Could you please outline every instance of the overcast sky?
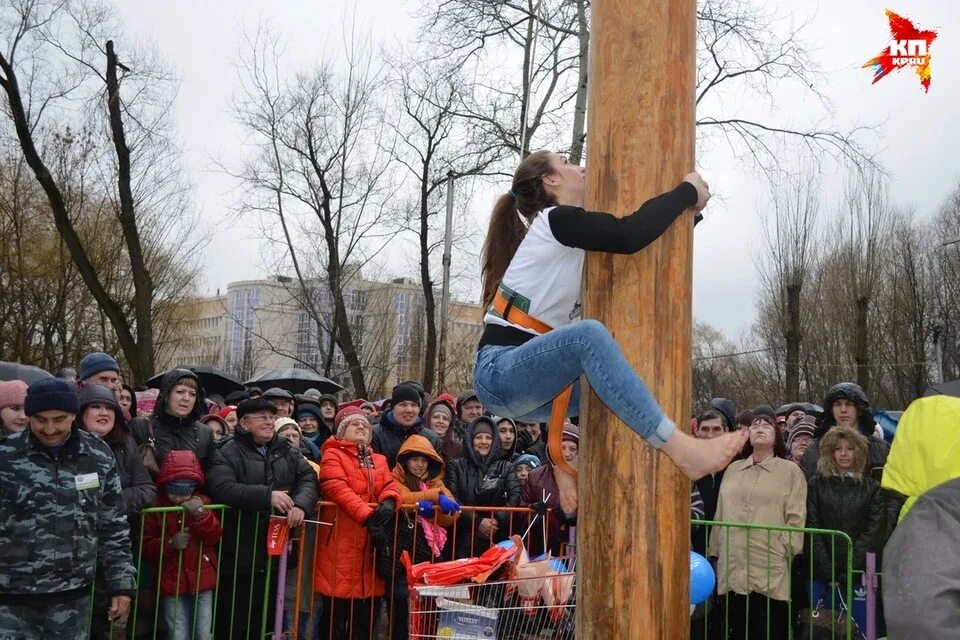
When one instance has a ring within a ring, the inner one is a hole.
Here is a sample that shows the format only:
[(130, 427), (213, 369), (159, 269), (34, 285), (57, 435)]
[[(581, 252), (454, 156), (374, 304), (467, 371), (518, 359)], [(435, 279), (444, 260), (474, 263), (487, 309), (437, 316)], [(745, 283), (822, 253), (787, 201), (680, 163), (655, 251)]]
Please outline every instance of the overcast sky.
[[(891, 196), (897, 204), (912, 209), (917, 216), (929, 216), (958, 182), (960, 167), (956, 160), (960, 146), (960, 127), (957, 123), (960, 94), (960, 12), (948, 0), (900, 1), (850, 0), (846, 2), (772, 1), (754, 0), (798, 21), (812, 19), (805, 36), (825, 77), (821, 90), (833, 106), (829, 115), (812, 101), (800, 101), (786, 91), (771, 117), (781, 124), (807, 122), (811, 113), (822, 113), (822, 121), (842, 129), (861, 123), (882, 123), (879, 139), (871, 139), (891, 177)], [(214, 161), (235, 159), (242, 153), (243, 135), (231, 116), (230, 102), (238, 84), (234, 68), (242, 33), (265, 19), (284, 37), (290, 57), (304, 66), (334, 52), (341, 41), (341, 23), (355, 12), (359, 22), (369, 28), (375, 41), (388, 43), (415, 38), (419, 0), (287, 0), (267, 3), (244, 0), (125, 0), (117, 3), (128, 33), (154, 42), (182, 79), (176, 110), (176, 120), (201, 219), (210, 232), (202, 291), (209, 294), (233, 281), (266, 276), (257, 227), (226, 222), (238, 196), (237, 183), (217, 170)], [(735, 336), (753, 319), (756, 282), (754, 256), (761, 247), (759, 214), (768, 192), (750, 165), (731, 156), (722, 144), (715, 144), (698, 158), (698, 164), (717, 195), (695, 237), (694, 316)], [(940, 30), (932, 49), (932, 83), (926, 95), (912, 70), (899, 71), (871, 86), (871, 72), (860, 66), (884, 47), (888, 39), (885, 7), (909, 17), (920, 27)], [(484, 229), (493, 194), (478, 189), (471, 207), (477, 225)], [(839, 200), (840, 180), (827, 181), (824, 205), (834, 207)]]

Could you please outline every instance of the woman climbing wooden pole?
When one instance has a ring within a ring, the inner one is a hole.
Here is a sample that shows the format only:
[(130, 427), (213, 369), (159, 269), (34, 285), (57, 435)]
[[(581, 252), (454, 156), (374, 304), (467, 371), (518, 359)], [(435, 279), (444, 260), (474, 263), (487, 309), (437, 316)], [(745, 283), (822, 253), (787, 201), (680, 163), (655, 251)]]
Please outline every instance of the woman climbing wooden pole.
[[(483, 253), (483, 298), (488, 307), (475, 369), (475, 389), (489, 411), (531, 422), (580, 414), (580, 376), (584, 376), (596, 398), (581, 435), (587, 457), (579, 464), (582, 483), (579, 638), (679, 638), (686, 634), (687, 612), (689, 481), (724, 467), (742, 447), (745, 434), (735, 433), (712, 440), (695, 440), (675, 423), (686, 424), (690, 388), (691, 240), (693, 217), (683, 212), (702, 210), (710, 196), (707, 184), (693, 172), (693, 127), (694, 3), (621, 2), (595, 0), (593, 10), (588, 151), (589, 174), (554, 152), (538, 151), (520, 162), (509, 190), (495, 204)], [(575, 479), (555, 460), (562, 505), (576, 511), (578, 498)], [(583, 271), (588, 251), (592, 253), (588, 270), (585, 307), (591, 320), (580, 320)], [(638, 374), (654, 382), (653, 394)], [(634, 212), (620, 217), (601, 211)]]

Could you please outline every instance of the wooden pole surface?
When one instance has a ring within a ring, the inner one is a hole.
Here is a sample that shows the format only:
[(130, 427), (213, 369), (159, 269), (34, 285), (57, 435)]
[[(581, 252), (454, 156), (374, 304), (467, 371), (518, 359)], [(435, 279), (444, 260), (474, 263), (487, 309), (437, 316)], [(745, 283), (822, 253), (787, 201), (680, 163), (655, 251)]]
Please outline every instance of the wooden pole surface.
[[(689, 637), (689, 482), (664, 454), (657, 453), (617, 419), (591, 392), (587, 398), (579, 473), (578, 563), (579, 571), (577, 637), (589, 640), (674, 640)], [(646, 200), (677, 185), (694, 167), (695, 135), (695, 0), (594, 0), (592, 7), (587, 140), (587, 208), (625, 216)], [(655, 243), (633, 256), (592, 253), (587, 258), (584, 299), (585, 317), (598, 319), (610, 329), (634, 368), (646, 382), (666, 412), (682, 430), (688, 429), (691, 385), (691, 314), (693, 213), (687, 212)]]

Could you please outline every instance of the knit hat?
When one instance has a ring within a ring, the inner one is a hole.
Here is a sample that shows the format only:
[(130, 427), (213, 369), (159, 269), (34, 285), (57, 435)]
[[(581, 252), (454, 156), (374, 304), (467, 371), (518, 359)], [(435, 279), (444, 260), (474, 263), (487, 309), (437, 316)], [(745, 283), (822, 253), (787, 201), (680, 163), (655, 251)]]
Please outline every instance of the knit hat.
[(761, 415), (768, 417), (771, 424), (776, 425), (776, 414), (774, 410), (771, 406), (767, 405), (763, 405), (756, 407), (753, 411), (753, 415), (754, 419)]
[(462, 407), (465, 403), (471, 400), (479, 400), (477, 393), (474, 389), (466, 389), (457, 397), (456, 404), (457, 417), (461, 419)]
[(479, 433), (486, 433), (493, 437), (495, 433), (495, 431), (492, 420), (493, 419), (482, 416), (475, 420), (473, 424), (472, 435), (475, 436)]
[(0, 382), (0, 409), (7, 408), (14, 406), (23, 406), (25, 398), (27, 393), (28, 385), (22, 381), (17, 380)]
[(808, 415), (804, 415), (795, 422), (793, 427), (791, 430), (787, 440), (787, 448), (790, 449), (795, 438), (799, 435), (804, 434), (809, 435), (812, 439), (815, 435), (816, 423), (814, 418)]
[(302, 434), (302, 432), (299, 426), (296, 421), (291, 418), (287, 417), (283, 417), (276, 420), (274, 426), (275, 432), (279, 432), (283, 427), (292, 425), (298, 432)]
[(276, 409), (271, 403), (264, 399), (260, 398), (243, 400), (236, 408), (238, 421), (249, 414), (260, 411), (267, 411), (272, 414), (276, 415)]
[(412, 384), (399, 384), (393, 388), (391, 396), (391, 406), (394, 407), (401, 402), (407, 401), (415, 403), (419, 405), (422, 399), (418, 390)]
[(94, 352), (86, 355), (81, 359), (78, 379), (82, 381), (90, 378), (104, 371), (112, 371), (120, 374), (120, 367), (114, 358), (108, 354), (103, 352)]
[(724, 422), (724, 427), (728, 430), (732, 429), (735, 423), (736, 415), (736, 409), (734, 404), (730, 399), (719, 397), (710, 399), (709, 405), (709, 409), (716, 411), (720, 413)]
[(313, 417), (319, 422), (323, 420), (320, 408), (312, 401), (309, 401), (302, 404), (298, 405), (295, 415), (296, 419), (299, 420), (305, 417)]
[(335, 417), (334, 422), (336, 426), (336, 438), (342, 438), (344, 434), (345, 428), (351, 417), (358, 416), (367, 421), (367, 416), (358, 407), (352, 406), (348, 406), (338, 412)]
[(772, 408), (766, 407), (771, 412), (764, 411), (759, 409), (764, 409), (764, 407), (758, 407), (758, 409), (753, 412), (752, 424), (758, 421), (763, 421), (776, 428), (776, 416), (772, 412)]
[(44, 411), (55, 410), (77, 415), (80, 411), (78, 396), (72, 385), (63, 379), (55, 378), (45, 378), (35, 382), (28, 387), (24, 403), (24, 409), (27, 416), (31, 416)]
[(579, 428), (575, 425), (571, 423), (566, 423), (563, 428), (561, 438), (561, 442), (566, 441), (575, 443), (579, 445)]
[(225, 420), (217, 413), (211, 413), (200, 418), (200, 422), (208, 425), (212, 422), (215, 421), (220, 423), (225, 431), (227, 430), (228, 426)]
[(166, 490), (170, 493), (181, 496), (192, 495), (196, 490), (199, 485), (197, 481), (191, 480), (173, 480), (166, 483)]
[(237, 405), (227, 405), (218, 411), (217, 414), (220, 418), (225, 420), (228, 415), (232, 412), (237, 410)]
[(97, 384), (89, 384), (83, 386), (78, 392), (78, 399), (80, 408), (82, 409), (92, 404), (104, 404), (116, 410), (120, 410), (120, 406), (113, 392), (105, 386)]
[(454, 416), (453, 411), (450, 405), (445, 402), (440, 401), (436, 401), (431, 405), (429, 409), (429, 413), (426, 417), (428, 420), (437, 410), (441, 410), (448, 414), (449, 419), (452, 423)]
[(515, 467), (523, 464), (528, 466), (532, 469), (539, 467), (541, 463), (540, 459), (534, 454), (527, 453), (519, 456), (514, 463)]

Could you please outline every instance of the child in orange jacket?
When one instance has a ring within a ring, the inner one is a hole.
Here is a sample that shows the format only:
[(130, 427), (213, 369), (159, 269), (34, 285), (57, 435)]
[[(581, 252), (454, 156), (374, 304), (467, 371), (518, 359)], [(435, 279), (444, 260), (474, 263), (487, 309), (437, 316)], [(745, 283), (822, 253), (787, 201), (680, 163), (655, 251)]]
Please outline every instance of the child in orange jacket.
[(396, 464), (392, 472), (393, 478), (400, 489), (402, 504), (407, 507), (414, 506), (416, 510), (406, 509), (399, 511), (393, 546), (388, 553), (380, 554), (378, 566), (392, 587), (388, 587), (388, 594), (392, 599), (392, 614), (393, 638), (407, 637), (408, 609), (406, 574), (397, 559), (405, 549), (414, 563), (435, 560), (440, 556), (447, 541), (448, 534), (445, 528), (454, 524), (460, 514), (460, 506), (443, 482), (445, 467), (442, 457), (424, 436), (414, 435), (406, 439), (398, 452)]

